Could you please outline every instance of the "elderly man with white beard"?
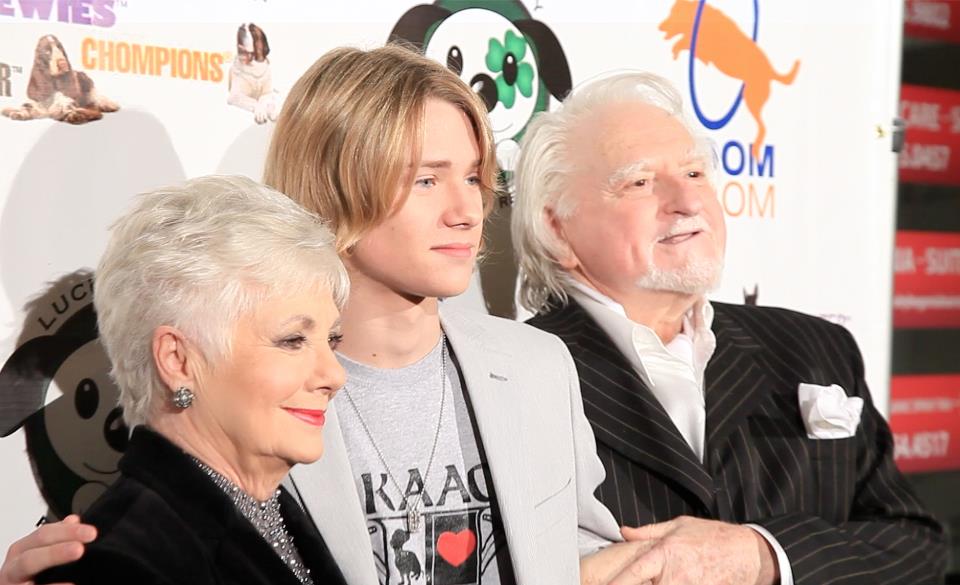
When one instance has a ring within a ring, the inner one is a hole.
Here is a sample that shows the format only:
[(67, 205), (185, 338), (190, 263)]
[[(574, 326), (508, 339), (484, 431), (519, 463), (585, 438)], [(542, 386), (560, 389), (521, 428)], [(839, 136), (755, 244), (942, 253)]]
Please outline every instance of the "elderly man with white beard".
[(945, 546), (941, 527), (921, 505), (894, 464), (891, 432), (871, 400), (858, 347), (845, 328), (788, 310), (710, 302), (706, 296), (721, 278), (726, 232), (713, 180), (717, 160), (711, 146), (684, 121), (679, 93), (664, 79), (646, 73), (622, 73), (594, 82), (574, 92), (557, 111), (540, 115), (526, 132), (516, 171), (517, 205), (512, 218), (513, 238), (521, 265), (521, 303), (537, 315), (528, 323), (563, 338), (576, 362), (586, 414), (593, 427), (607, 477), (596, 494), (615, 516), (606, 536), (614, 543), (601, 555), (582, 562), (584, 583), (821, 584), (936, 583), (944, 568)]

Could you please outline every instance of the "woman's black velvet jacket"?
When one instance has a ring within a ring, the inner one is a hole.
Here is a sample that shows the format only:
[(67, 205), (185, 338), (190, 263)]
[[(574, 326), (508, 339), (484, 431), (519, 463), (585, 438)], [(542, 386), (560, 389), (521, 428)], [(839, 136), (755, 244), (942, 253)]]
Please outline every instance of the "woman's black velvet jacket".
[[(134, 430), (126, 452), (120, 462), (121, 477), (83, 515), (83, 521), (98, 528), (98, 538), (86, 547), (83, 557), (79, 561), (51, 569), (38, 576), (37, 583), (71, 582), (77, 585), (142, 584), (147, 585), (202, 584), (299, 585), (299, 581), (255, 529), (237, 510), (231, 500), (200, 469), (188, 455), (156, 432), (142, 426)], [(290, 495), (284, 490), (280, 494), (281, 514), (298, 550), (316, 585), (346, 585), (318, 530)]]

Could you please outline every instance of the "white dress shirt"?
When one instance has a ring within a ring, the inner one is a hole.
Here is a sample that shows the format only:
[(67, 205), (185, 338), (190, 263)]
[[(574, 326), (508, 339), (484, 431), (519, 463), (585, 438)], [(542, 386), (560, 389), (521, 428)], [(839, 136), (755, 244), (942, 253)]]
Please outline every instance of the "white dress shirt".
[[(629, 319), (622, 305), (593, 289), (578, 282), (572, 282), (571, 295), (610, 337), (616, 346), (655, 396), (687, 443), (702, 463), (704, 459), (705, 417), (704, 371), (716, 348), (716, 338), (711, 328), (714, 315), (713, 308), (705, 298), (698, 301), (684, 316), (681, 332), (665, 346), (653, 329)], [(793, 585), (792, 571), (786, 553), (771, 533), (760, 525), (746, 524), (766, 539), (774, 550), (779, 568), (781, 585)]]

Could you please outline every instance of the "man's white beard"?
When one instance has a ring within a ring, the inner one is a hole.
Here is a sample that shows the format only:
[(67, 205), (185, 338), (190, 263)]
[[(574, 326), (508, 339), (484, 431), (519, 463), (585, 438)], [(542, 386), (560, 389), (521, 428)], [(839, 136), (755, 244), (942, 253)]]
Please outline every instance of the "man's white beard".
[(651, 265), (646, 273), (636, 280), (636, 284), (640, 289), (702, 295), (715, 289), (719, 286), (723, 268), (723, 261), (719, 259), (708, 260), (700, 259), (691, 261), (679, 268), (667, 270)]

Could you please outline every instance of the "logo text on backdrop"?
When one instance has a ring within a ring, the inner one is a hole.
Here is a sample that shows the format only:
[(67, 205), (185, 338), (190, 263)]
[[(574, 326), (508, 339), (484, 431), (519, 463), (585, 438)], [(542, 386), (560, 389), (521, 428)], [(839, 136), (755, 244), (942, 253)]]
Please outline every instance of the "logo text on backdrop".
[(26, 19), (48, 21), (57, 21), (66, 23), (88, 25), (103, 27), (113, 27), (116, 21), (116, 16), (114, 10), (115, 0), (0, 0), (0, 16), (20, 17)]
[(12, 84), (11, 79), (13, 70), (11, 66), (5, 63), (0, 63), (0, 97), (11, 97), (12, 93)]
[[(726, 173), (735, 179), (729, 181), (720, 189), (721, 200), (727, 215), (766, 218), (775, 218), (776, 197), (773, 179), (775, 175), (775, 145), (766, 142), (767, 129), (762, 110), (770, 99), (772, 81), (785, 85), (794, 83), (800, 63), (797, 59), (786, 74), (777, 73), (766, 54), (757, 43), (759, 9), (758, 0), (753, 0), (753, 33), (749, 37), (733, 19), (718, 9), (708, 5), (706, 0), (676, 0), (669, 14), (658, 26), (668, 40), (680, 36), (671, 49), (675, 60), (684, 50), (689, 53), (687, 73), (691, 102), (700, 124), (711, 130), (718, 130), (728, 125), (743, 102), (758, 128), (751, 144), (735, 139), (727, 140), (720, 150), (720, 160)], [(724, 115), (714, 119), (704, 112), (698, 99), (695, 65), (697, 61), (716, 68), (722, 74), (740, 82), (741, 86), (732, 104)]]

